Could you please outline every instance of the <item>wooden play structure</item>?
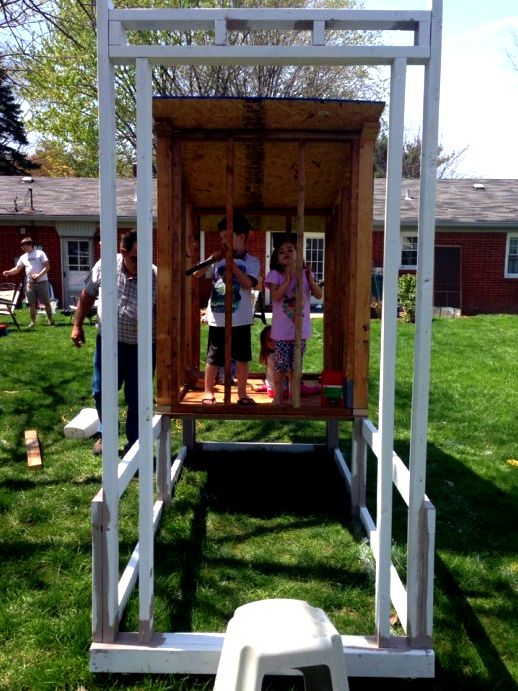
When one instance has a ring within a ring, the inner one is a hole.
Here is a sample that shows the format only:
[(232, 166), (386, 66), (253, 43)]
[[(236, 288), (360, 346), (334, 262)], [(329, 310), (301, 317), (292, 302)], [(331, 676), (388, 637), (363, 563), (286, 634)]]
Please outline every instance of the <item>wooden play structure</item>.
[[(194, 422), (199, 417), (239, 418), (252, 415), (237, 406), (228, 382), (216, 406), (202, 406), (197, 385), (200, 363), (199, 298), (195, 282), (184, 271), (201, 260), (200, 233), (214, 229), (217, 220), (238, 210), (252, 220), (254, 230), (263, 230), (266, 217), (276, 217), (283, 229), (303, 237), (305, 225), (314, 223), (326, 237), (325, 286), (341, 298), (324, 303), (324, 372), (336, 375), (344, 393), (339, 405), (326, 405), (322, 398), (302, 400), (296, 394), (292, 406), (275, 406), (259, 398), (252, 417), (326, 420), (326, 438), (321, 446), (332, 455), (351, 497), (352, 510), (364, 525), (376, 563), (374, 635), (352, 636), (341, 633), (349, 676), (430, 677), (435, 673), (432, 638), (434, 529), (435, 511), (425, 493), (434, 228), (442, 1), (433, 0), (431, 11), (231, 10), (115, 9), (105, 0), (98, 0), (101, 234), (103, 266), (116, 266), (116, 222), (114, 65), (134, 64), (136, 77), (137, 183), (139, 361), (139, 441), (118, 461), (115, 272), (103, 271), (103, 310), (113, 318), (103, 322), (103, 487), (93, 501), (93, 641), (89, 655), (93, 672), (216, 673), (225, 633), (157, 632), (153, 624), (154, 534), (190, 453), (216, 447), (231, 452), (237, 443), (197, 442)], [(344, 64), (389, 65), (391, 72), (379, 407), (377, 427), (368, 417), (368, 368), (372, 202), (372, 153), (383, 104), (374, 102), (253, 99), (152, 99), (152, 67), (177, 64)], [(394, 453), (394, 421), (397, 301), (397, 281), (400, 258), (400, 202), (405, 83), (408, 64), (424, 66), (424, 77), (416, 328), (409, 464)], [(119, 566), (119, 502), (136, 471), (139, 477), (139, 540), (125, 568)], [(153, 224), (153, 134), (157, 143), (158, 361), (156, 407), (153, 400), (151, 353), (151, 276)], [(395, 487), (408, 507), (406, 576), (402, 578), (392, 562), (392, 495)], [(232, 31), (309, 31), (312, 45), (232, 45), (227, 38)], [(132, 32), (200, 30), (213, 31), (214, 45), (142, 44)], [(326, 45), (326, 31), (406, 32), (410, 40), (379, 45)], [(120, 620), (138, 579), (139, 632), (120, 632)], [(367, 450), (377, 458), (376, 515), (372, 516), (366, 505)], [(320, 445), (270, 444), (239, 444), (239, 449), (281, 449), (287, 453), (310, 453)], [(179, 452), (171, 463), (170, 418), (180, 420), (183, 432)], [(353, 425), (353, 445), (347, 457), (338, 446), (340, 423)], [(397, 614), (405, 635), (394, 635), (390, 623), (391, 607)]]
[[(326, 238), (325, 282), (332, 287), (324, 313), (324, 371), (337, 373), (337, 383), (345, 392), (337, 406), (330, 405), (319, 395), (295, 401), (293, 407), (282, 411), (283, 417), (348, 418), (367, 415), (367, 402), (372, 242), (373, 148), (384, 103), (290, 99), (223, 99), (163, 98), (154, 100), (153, 110), (157, 142), (158, 217), (158, 411), (176, 416), (205, 416), (208, 407), (200, 405), (204, 385), (190, 386), (191, 375), (200, 368), (200, 318), (197, 280), (185, 276), (186, 268), (199, 261), (200, 231), (206, 218), (232, 217), (236, 209), (254, 218), (261, 232), (262, 219), (275, 217), (282, 233), (296, 232), (301, 247), (305, 222), (308, 217)], [(215, 415), (249, 418), (251, 411), (235, 409), (236, 392), (221, 405), (214, 406)], [(280, 412), (265, 395), (257, 397), (259, 416), (279, 416)], [(231, 327), (231, 312), (226, 323)]]

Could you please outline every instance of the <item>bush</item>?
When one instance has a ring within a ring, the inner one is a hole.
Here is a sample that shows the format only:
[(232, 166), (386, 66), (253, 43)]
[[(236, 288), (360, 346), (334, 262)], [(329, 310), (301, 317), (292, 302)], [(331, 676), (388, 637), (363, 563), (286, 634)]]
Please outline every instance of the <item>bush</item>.
[(417, 279), (415, 274), (404, 274), (399, 277), (398, 286), (398, 300), (401, 305), (403, 310), (402, 315), (405, 322), (415, 322), (415, 311), (417, 291)]

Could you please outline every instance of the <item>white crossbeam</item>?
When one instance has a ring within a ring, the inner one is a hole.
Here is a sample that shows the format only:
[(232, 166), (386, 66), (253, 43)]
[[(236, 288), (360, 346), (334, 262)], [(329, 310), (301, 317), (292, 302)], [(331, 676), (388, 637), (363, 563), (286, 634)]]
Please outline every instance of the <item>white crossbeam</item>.
[(132, 8), (130, 9), (111, 9), (109, 16), (110, 21), (120, 21), (126, 30), (151, 31), (209, 31), (214, 30), (216, 21), (225, 21), (228, 29), (234, 31), (269, 31), (273, 30), (286, 31), (311, 31), (315, 22), (325, 22), (325, 30), (360, 31), (416, 31), (421, 23), (429, 22), (430, 16), (428, 11), (373, 11), (340, 9), (281, 9), (277, 8), (259, 9), (210, 9)]

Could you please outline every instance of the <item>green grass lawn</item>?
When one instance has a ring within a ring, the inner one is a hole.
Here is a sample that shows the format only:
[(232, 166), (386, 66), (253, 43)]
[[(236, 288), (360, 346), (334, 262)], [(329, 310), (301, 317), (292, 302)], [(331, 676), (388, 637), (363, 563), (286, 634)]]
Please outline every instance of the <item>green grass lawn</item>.
[[(88, 670), (91, 589), (90, 502), (100, 485), (100, 460), (91, 455), (91, 441), (65, 439), (62, 428), (82, 407), (90, 407), (91, 366), (95, 329), (86, 324), (87, 346), (78, 351), (69, 342), (70, 320), (58, 314), (58, 327), (47, 327), (41, 319), (35, 332), (11, 330), (0, 342), (0, 509), (2, 513), (0, 601), (0, 690), (69, 689), (75, 691), (110, 689), (199, 691), (212, 689), (213, 678), (93, 675)], [(427, 493), (437, 509), (434, 649), (438, 658), (435, 681), (351, 681), (351, 691), (362, 688), (452, 690), (516, 689), (518, 676), (518, 466), (507, 461), (518, 458), (517, 418), (518, 414), (518, 316), (499, 315), (434, 321), (430, 407)], [(159, 630), (223, 630), (235, 606), (262, 597), (302, 597), (325, 609), (343, 633), (373, 633), (373, 562), (359, 526), (350, 520), (333, 466), (325, 458), (299, 461), (272, 456), (265, 458), (250, 456), (242, 459), (207, 457), (193, 459), (180, 482), (174, 510), (165, 516), (156, 541), (156, 623)], [(309, 441), (323, 438), (323, 423), (249, 422), (214, 423), (204, 420), (196, 424), (199, 439), (255, 439)], [(406, 462), (408, 455), (414, 325), (398, 324), (396, 450)], [(121, 505), (121, 553), (128, 554), (135, 542), (136, 489), (133, 485)], [(44, 457), (44, 469), (28, 471), (23, 437), (26, 429), (37, 429)], [(372, 321), (371, 418), (377, 422), (379, 322)], [(394, 557), (404, 568), (405, 511), (395, 499)], [(321, 320), (314, 320), (315, 335), (307, 352), (306, 370), (320, 371)], [(136, 606), (132, 598), (123, 625), (128, 630), (136, 627)], [(301, 687), (288, 680), (273, 680), (268, 688), (274, 691)], [(341, 425), (342, 446), (348, 452), (351, 426)], [(369, 496), (376, 477), (371, 467)], [(255, 323), (254, 344), (262, 326)], [(175, 444), (180, 436), (173, 427)]]

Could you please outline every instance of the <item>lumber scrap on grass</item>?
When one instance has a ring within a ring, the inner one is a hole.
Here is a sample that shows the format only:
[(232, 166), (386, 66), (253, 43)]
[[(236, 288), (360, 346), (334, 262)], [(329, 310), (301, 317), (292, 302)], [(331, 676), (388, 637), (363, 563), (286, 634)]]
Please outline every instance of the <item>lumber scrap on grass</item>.
[(42, 467), (43, 465), (40, 446), (36, 430), (25, 430), (25, 440), (27, 456), (27, 464), (29, 468), (33, 469)]

